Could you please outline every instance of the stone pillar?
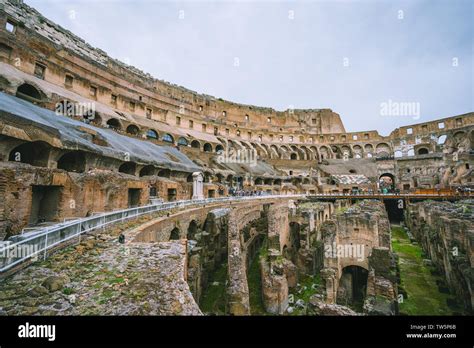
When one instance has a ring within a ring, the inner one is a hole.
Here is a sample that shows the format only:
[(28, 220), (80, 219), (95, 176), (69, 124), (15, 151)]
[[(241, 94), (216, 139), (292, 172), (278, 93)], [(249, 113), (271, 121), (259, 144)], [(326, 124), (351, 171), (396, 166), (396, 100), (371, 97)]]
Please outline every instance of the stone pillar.
[(315, 220), (314, 211), (311, 211), (309, 214), (309, 231), (308, 235), (314, 232), (315, 228)]
[[(287, 276), (282, 266), (278, 267), (274, 267), (275, 263), (270, 260), (264, 259), (260, 259), (260, 265), (262, 281), (262, 296), (264, 305), (266, 311), (272, 314), (283, 314), (288, 307), (289, 288), (288, 283)], [(277, 250), (273, 250), (274, 254), (272, 255), (281, 255)], [(291, 279), (295, 281), (297, 279)]]
[(338, 282), (337, 275), (338, 277), (336, 270), (332, 268), (325, 268), (321, 270), (321, 276), (324, 281), (325, 279), (326, 291), (326, 300), (325, 302), (329, 304), (333, 304), (336, 302), (337, 294)]
[(193, 194), (192, 199), (204, 199), (203, 190), (203, 176), (201, 172), (195, 172), (191, 175), (193, 175)]
[(272, 248), (278, 250), (279, 252), (283, 252), (283, 247), (289, 243), (289, 223), (288, 218), (289, 210), (287, 203), (279, 203), (270, 205), (267, 216), (268, 222), (268, 249)]
[(248, 284), (246, 272), (246, 267), (245, 254), (242, 250), (239, 221), (240, 215), (234, 210), (232, 210), (229, 215), (228, 226), (228, 276), (229, 282), (226, 290), (227, 292), (227, 301), (230, 315), (250, 315), (250, 305)]

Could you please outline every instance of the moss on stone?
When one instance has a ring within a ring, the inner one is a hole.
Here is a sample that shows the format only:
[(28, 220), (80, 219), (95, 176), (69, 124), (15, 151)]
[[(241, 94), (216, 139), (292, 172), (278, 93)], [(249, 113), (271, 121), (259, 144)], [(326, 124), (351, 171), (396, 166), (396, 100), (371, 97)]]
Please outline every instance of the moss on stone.
[(227, 263), (223, 263), (212, 275), (209, 280), (208, 286), (203, 292), (200, 303), (200, 308), (202, 312), (206, 314), (221, 315), (226, 315), (226, 291), (227, 269)]
[(297, 287), (291, 291), (290, 290), (290, 295), (292, 295), (295, 303), (290, 303), (290, 306), (294, 307), (298, 300), (303, 300), (306, 308), (301, 308), (295, 307), (293, 311), (290, 315), (295, 316), (303, 315), (307, 315), (307, 306), (311, 297), (316, 294), (321, 294), (323, 293), (321, 285), (322, 283), (321, 278), (319, 273), (315, 275), (305, 275), (301, 276)]
[(267, 315), (263, 302), (262, 287), (262, 282), (260, 264), (259, 260), (262, 254), (267, 252), (267, 248), (261, 248), (260, 252), (259, 257), (255, 257), (250, 266), (247, 276), (248, 285), (249, 291), (249, 295), (250, 307), (251, 315)]
[(392, 245), (393, 249), (399, 256), (399, 263), (401, 286), (408, 296), (408, 298), (405, 297), (399, 305), (400, 314), (413, 315), (451, 315), (455, 313), (448, 307), (447, 302), (451, 297), (449, 294), (441, 293), (438, 289), (436, 281), (442, 278), (432, 274), (431, 268), (423, 263), (422, 250), (419, 245), (412, 244), (404, 230), (400, 227), (392, 227)]

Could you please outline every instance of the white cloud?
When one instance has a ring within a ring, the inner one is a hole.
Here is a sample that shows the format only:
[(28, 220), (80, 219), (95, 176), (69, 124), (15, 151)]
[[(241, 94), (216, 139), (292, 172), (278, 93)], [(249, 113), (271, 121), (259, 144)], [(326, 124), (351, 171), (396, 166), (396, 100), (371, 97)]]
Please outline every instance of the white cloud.
[[(379, 115), (381, 103), (389, 99), (406, 102), (420, 102), (421, 116), (419, 122), (474, 111), (472, 50), (473, 14), (470, 1), (340, 1), (336, 2), (314, 1), (281, 2), (277, 1), (152, 1), (138, 0), (96, 1), (78, 0), (65, 3), (60, 1), (26, 0), (49, 18), (70, 30), (115, 58), (125, 60), (158, 78), (182, 85), (199, 92), (238, 102), (271, 107), (281, 110), (293, 105), (297, 108), (330, 108), (341, 115), (348, 131), (376, 129), (385, 135), (396, 127), (416, 122), (407, 117), (384, 118)], [(71, 8), (78, 12), (73, 21), (66, 15)], [(451, 64), (453, 57), (458, 57), (460, 65), (455, 69)], [(343, 67), (343, 57), (349, 58), (349, 67)], [(399, 9), (403, 10), (404, 20), (397, 19)], [(294, 20), (289, 20), (288, 16), (290, 10), (294, 11)], [(234, 67), (234, 57), (239, 59), (240, 66)], [(184, 19), (179, 19), (179, 10), (184, 10)]]

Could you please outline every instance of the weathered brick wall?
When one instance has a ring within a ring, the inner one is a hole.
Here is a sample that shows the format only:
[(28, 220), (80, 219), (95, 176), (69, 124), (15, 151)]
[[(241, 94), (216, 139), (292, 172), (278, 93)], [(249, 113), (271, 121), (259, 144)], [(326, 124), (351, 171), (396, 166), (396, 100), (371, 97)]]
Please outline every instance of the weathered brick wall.
[(269, 249), (275, 249), (279, 251), (279, 252), (283, 252), (283, 248), (289, 244), (289, 212), (288, 201), (284, 201), (284, 202), (271, 205), (268, 210), (268, 245)]
[[(338, 299), (338, 289), (349, 279), (342, 279), (343, 269), (349, 266), (357, 266), (367, 270), (368, 274), (367, 288), (365, 302), (365, 310), (370, 313), (377, 307), (377, 314), (395, 314), (394, 302), (397, 294), (393, 257), (391, 250), (390, 238), (391, 234), (387, 213), (383, 204), (379, 201), (365, 200), (338, 212), (334, 215), (333, 220), (324, 222), (321, 226), (321, 234), (324, 247), (324, 268), (320, 272), (326, 284), (326, 303), (335, 303)], [(334, 249), (334, 247), (354, 251), (358, 249), (364, 255), (344, 254), (339, 254), (339, 249)]]
[[(127, 208), (129, 201), (129, 189), (140, 189), (140, 196), (137, 205), (143, 205), (148, 204), (150, 187), (158, 186), (158, 195), (167, 200), (167, 188), (174, 187), (179, 192), (187, 192), (190, 184), (168, 181), (163, 182), (150, 177), (140, 178), (116, 172), (95, 170), (80, 174), (62, 170), (36, 167), (24, 164), (7, 162), (0, 164), (0, 191), (2, 199), (0, 201), (0, 239), (4, 239), (8, 235), (18, 234), (28, 224), (32, 214), (33, 186), (44, 186), (48, 188), (59, 187), (59, 200), (57, 207), (51, 206), (52, 218), (47, 221), (60, 221), (65, 218), (76, 217), (84, 217), (96, 212), (101, 212)], [(181, 193), (177, 199), (184, 199), (185, 195)]]

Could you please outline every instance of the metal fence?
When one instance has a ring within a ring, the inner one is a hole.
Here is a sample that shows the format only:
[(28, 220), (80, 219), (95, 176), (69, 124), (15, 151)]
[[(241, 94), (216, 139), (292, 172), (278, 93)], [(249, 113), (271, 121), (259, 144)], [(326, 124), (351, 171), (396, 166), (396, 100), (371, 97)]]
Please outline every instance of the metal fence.
[(221, 203), (229, 201), (238, 201), (253, 200), (273, 198), (296, 198), (305, 196), (303, 195), (263, 195), (259, 196), (225, 197), (196, 200), (186, 200), (156, 204), (98, 214), (89, 217), (66, 221), (50, 226), (42, 228), (31, 228), (25, 229), (21, 235), (14, 236), (7, 241), (1, 242), (0, 247), (0, 273), (4, 272), (21, 263), (32, 259), (34, 260), (40, 256), (46, 258), (48, 250), (74, 238), (80, 238), (81, 234), (101, 228), (113, 223), (121, 222), (146, 214), (189, 206), (209, 204), (212, 203)]

